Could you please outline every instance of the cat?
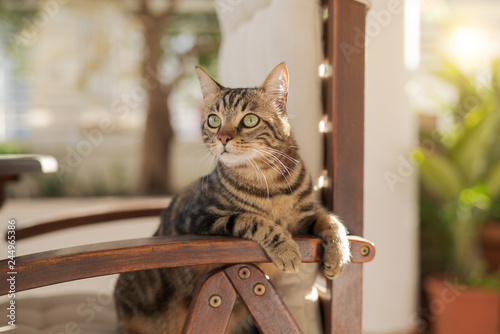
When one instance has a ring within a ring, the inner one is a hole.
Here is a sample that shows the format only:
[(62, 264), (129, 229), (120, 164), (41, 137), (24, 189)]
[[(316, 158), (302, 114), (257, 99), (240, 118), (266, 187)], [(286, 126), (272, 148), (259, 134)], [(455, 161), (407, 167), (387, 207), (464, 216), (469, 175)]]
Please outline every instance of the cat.
[[(324, 248), (323, 269), (326, 277), (332, 279), (339, 276), (350, 260), (350, 253), (346, 230), (342, 223), (316, 201), (311, 176), (300, 159), (287, 115), (286, 106), (288, 91), (288, 68), (283, 62), (274, 68), (259, 88), (235, 89), (223, 87), (198, 66), (196, 71), (201, 87), (205, 110), (201, 126), (202, 138), (209, 150), (217, 159), (216, 168), (212, 173), (198, 180), (175, 196), (161, 215), (161, 222), (155, 235), (166, 235), (193, 234), (234, 236), (252, 240), (261, 245), (274, 265), (265, 267), (267, 271), (278, 270), (290, 273), (297, 272), (301, 265), (299, 248), (291, 236), (298, 234), (312, 234), (322, 238)], [(115, 298), (120, 327), (122, 333), (181, 333), (193, 293), (199, 279), (215, 266), (194, 266), (188, 267), (158, 269), (121, 274), (115, 287)], [(249, 333), (252, 327), (252, 320), (242, 303), (236, 303), (226, 333)]]

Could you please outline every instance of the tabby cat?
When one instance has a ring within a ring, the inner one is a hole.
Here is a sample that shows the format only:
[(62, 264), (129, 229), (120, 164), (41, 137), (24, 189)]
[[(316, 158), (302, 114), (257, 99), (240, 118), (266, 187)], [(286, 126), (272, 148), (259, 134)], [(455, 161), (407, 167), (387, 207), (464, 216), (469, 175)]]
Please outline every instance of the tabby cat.
[[(259, 88), (233, 89), (221, 86), (198, 66), (196, 70), (201, 86), (205, 108), (201, 128), (204, 143), (217, 159), (217, 165), (212, 173), (200, 179), (175, 196), (161, 216), (161, 223), (155, 235), (204, 234), (242, 237), (260, 243), (275, 266), (267, 266), (266, 273), (271, 276), (270, 269), (292, 273), (299, 271), (301, 260), (298, 245), (291, 239), (294, 234), (313, 234), (323, 238), (324, 244), (323, 270), (326, 277), (332, 279), (340, 274), (351, 258), (345, 228), (333, 215), (328, 213), (315, 199), (311, 176), (300, 159), (285, 108), (288, 91), (288, 70), (284, 64), (278, 64)], [(123, 333), (180, 333), (198, 280), (214, 266), (197, 266), (150, 270), (121, 274), (117, 282), (115, 296), (120, 328)], [(237, 303), (231, 317), (227, 333), (247, 333), (251, 327), (251, 318), (242, 303)]]

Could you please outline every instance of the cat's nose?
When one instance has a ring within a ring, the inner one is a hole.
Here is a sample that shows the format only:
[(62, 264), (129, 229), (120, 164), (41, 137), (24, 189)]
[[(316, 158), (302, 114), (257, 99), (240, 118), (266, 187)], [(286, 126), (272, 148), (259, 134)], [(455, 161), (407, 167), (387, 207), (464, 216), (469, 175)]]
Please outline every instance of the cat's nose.
[(227, 134), (220, 134), (219, 133), (218, 138), (222, 143), (224, 146), (228, 143), (227, 142), (234, 138), (231, 135)]

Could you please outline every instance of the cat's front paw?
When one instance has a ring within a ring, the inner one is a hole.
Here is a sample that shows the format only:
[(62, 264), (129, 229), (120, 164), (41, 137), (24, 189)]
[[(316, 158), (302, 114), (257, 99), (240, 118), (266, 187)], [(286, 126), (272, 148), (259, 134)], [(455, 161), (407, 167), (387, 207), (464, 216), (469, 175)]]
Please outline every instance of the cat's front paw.
[(323, 267), (325, 276), (330, 279), (333, 279), (339, 276), (343, 271), (346, 266), (350, 261), (350, 246), (348, 241), (347, 236), (334, 236), (324, 241), (324, 250)]
[(293, 273), (298, 272), (301, 264), (301, 255), (297, 243), (291, 239), (282, 243), (278, 246), (271, 249), (267, 249), (267, 252), (273, 263), (280, 269), (288, 273)]

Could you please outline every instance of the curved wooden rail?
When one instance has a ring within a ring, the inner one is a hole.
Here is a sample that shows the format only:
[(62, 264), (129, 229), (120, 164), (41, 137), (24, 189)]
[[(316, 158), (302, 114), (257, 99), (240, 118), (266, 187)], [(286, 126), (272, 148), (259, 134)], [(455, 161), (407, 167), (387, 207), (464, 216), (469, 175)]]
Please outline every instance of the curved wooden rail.
[(38, 219), (34, 219), (22, 223), (29, 226), (16, 229), (16, 241), (52, 232), (75, 227), (117, 220), (145, 217), (159, 217), (161, 213), (168, 205), (170, 199), (162, 198), (164, 199), (152, 199), (135, 201), (127, 203), (103, 206), (99, 208), (76, 210), (70, 213)]
[[(209, 264), (254, 263), (270, 262), (260, 245), (252, 241), (236, 238), (191, 235), (165, 236), (115, 241), (74, 247), (21, 256), (16, 258), (15, 274), (8, 273), (8, 259), (0, 261), (0, 268), (5, 268), (0, 275), (0, 296), (9, 293), (10, 282), (8, 280), (11, 276), (15, 276), (15, 288), (16, 292), (69, 281), (126, 272), (159, 268)], [(320, 262), (322, 252), (321, 239), (313, 237), (299, 237), (293, 239), (298, 243), (302, 256), (302, 262)], [(357, 263), (371, 261), (375, 254), (375, 249), (372, 243), (360, 237), (350, 236), (351, 247), (353, 255), (352, 261)]]

